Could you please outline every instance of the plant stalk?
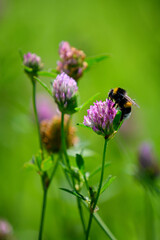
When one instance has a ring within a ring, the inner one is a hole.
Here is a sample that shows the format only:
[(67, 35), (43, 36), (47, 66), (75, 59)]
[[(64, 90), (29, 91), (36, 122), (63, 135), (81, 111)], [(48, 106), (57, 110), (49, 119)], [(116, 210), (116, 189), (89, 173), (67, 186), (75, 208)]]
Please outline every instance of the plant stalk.
[(86, 240), (90, 239), (89, 238), (89, 235), (91, 227), (93, 216), (95, 208), (99, 198), (102, 185), (104, 172), (105, 160), (106, 153), (107, 143), (107, 139), (105, 139), (104, 149), (103, 153), (102, 164), (101, 175), (98, 189), (95, 201), (94, 200), (94, 204), (91, 210), (89, 220), (88, 226), (86, 234)]
[(45, 212), (47, 200), (47, 194), (48, 188), (44, 188), (43, 196), (43, 200), (42, 209), (41, 218), (40, 227), (38, 240), (41, 240), (42, 238), (43, 229), (44, 223)]
[[(61, 139), (62, 147), (62, 151), (64, 155), (66, 160), (67, 166), (71, 174), (72, 184), (74, 186), (72, 186), (75, 191), (76, 191), (75, 187), (75, 183), (74, 178), (71, 171), (72, 171), (69, 159), (66, 148), (66, 139), (64, 127), (64, 114), (62, 111), (61, 120)], [(81, 220), (84, 232), (85, 233), (86, 233), (85, 226), (84, 218), (82, 210), (81, 202), (79, 198), (77, 196), (77, 203), (78, 207)], [(65, 172), (66, 177), (68, 180), (68, 175), (66, 171)]]

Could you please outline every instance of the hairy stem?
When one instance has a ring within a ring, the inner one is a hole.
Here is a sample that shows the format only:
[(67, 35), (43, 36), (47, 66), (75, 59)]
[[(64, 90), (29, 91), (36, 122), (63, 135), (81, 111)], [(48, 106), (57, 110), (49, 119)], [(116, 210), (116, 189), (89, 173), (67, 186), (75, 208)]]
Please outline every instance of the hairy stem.
[(43, 149), (42, 144), (40, 131), (40, 127), (38, 117), (36, 105), (36, 83), (34, 79), (32, 80), (33, 88), (33, 94), (32, 98), (33, 96), (32, 102), (33, 100), (33, 106), (35, 118), (38, 131), (39, 141), (39, 145), (41, 150), (42, 160), (43, 158)]
[[(41, 240), (42, 239), (42, 235), (43, 231), (44, 220), (46, 205), (47, 196), (48, 188), (49, 184), (46, 185), (45, 181), (47, 177), (48, 177), (46, 172), (44, 172), (43, 176), (41, 176), (42, 183), (43, 189), (43, 199), (42, 210), (40, 224), (39, 235), (38, 240)], [(39, 120), (38, 117), (36, 103), (36, 82), (33, 78), (32, 80), (33, 88), (33, 106), (35, 117), (37, 127), (38, 131), (39, 140), (39, 144), (41, 152), (41, 157), (43, 161), (43, 150), (41, 137), (40, 130)]]
[(41, 216), (40, 227), (38, 240), (41, 240), (42, 238), (43, 229), (44, 223), (45, 212), (47, 199), (47, 190), (49, 189), (45, 188), (44, 187), (43, 198), (42, 211)]
[(104, 172), (105, 160), (106, 151), (107, 143), (107, 139), (105, 139), (104, 149), (103, 154), (102, 162), (101, 175), (98, 189), (95, 201), (94, 202), (93, 206), (90, 213), (89, 221), (87, 230), (86, 235), (86, 240), (88, 240), (91, 227), (93, 216), (95, 208), (99, 198), (102, 185)]
[[(67, 166), (70, 172), (72, 181), (73, 188), (76, 192), (75, 185), (75, 181), (73, 176), (72, 175), (72, 171), (69, 159), (66, 148), (66, 139), (64, 127), (64, 113), (62, 113), (61, 118), (61, 139), (62, 147), (62, 151), (64, 155), (66, 160)], [(77, 203), (78, 207), (81, 220), (84, 232), (85, 233), (86, 233), (85, 229), (85, 225), (82, 209), (81, 202), (79, 198), (77, 196)], [(65, 174), (67, 179), (68, 179), (68, 175), (66, 171)]]

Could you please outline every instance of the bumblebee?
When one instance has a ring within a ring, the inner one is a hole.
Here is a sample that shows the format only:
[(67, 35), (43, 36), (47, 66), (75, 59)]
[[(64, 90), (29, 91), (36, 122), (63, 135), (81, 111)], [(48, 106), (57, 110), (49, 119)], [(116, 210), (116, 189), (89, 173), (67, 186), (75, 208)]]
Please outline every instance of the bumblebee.
[(121, 122), (124, 119), (129, 117), (131, 113), (132, 107), (132, 105), (134, 105), (138, 107), (139, 107), (131, 98), (127, 96), (127, 94), (126, 90), (125, 90), (121, 88), (113, 88), (115, 89), (111, 89), (108, 95), (108, 99), (110, 99), (115, 102), (115, 105), (113, 106), (117, 106), (120, 109), (122, 113), (121, 118)]

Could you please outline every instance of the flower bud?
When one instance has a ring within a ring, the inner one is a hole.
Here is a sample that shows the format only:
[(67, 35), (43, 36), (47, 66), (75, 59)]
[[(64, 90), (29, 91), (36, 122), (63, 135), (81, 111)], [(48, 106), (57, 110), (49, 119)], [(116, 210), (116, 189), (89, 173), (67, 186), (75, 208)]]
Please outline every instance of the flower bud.
[(61, 72), (60, 73), (64, 72), (71, 77), (77, 81), (83, 74), (84, 70), (86, 69), (88, 65), (87, 62), (84, 61), (86, 56), (85, 56), (84, 52), (73, 47), (72, 48), (68, 42), (61, 42), (60, 45), (59, 49), (60, 61), (58, 61), (57, 65), (57, 71)]
[(33, 54), (29, 52), (30, 53), (24, 54), (24, 55), (23, 59), (24, 57), (23, 64), (27, 67), (31, 69), (27, 69), (26, 67), (25, 71), (28, 75), (34, 77), (32, 76), (37, 76), (37, 72), (41, 70), (42, 70), (43, 66), (42, 61), (41, 63), (41, 58), (35, 54)]
[(113, 121), (117, 113), (117, 111), (115, 107), (114, 106), (114, 102), (110, 101), (112, 100), (105, 99), (107, 100), (103, 102), (101, 101), (94, 103), (94, 105), (90, 106), (90, 108), (91, 109), (87, 110), (88, 115), (86, 116), (84, 116), (84, 125), (93, 129), (93, 131), (100, 135), (104, 136), (105, 138), (109, 138), (113, 133), (114, 135), (115, 130), (113, 126)]
[(0, 240), (9, 240), (10, 236), (11, 238), (12, 232), (13, 231), (11, 226), (7, 221), (0, 219)]
[(63, 73), (59, 74), (53, 83), (53, 94), (55, 101), (58, 105), (60, 111), (64, 113), (71, 114), (75, 112), (75, 108), (77, 107), (77, 95), (78, 87), (76, 81), (68, 76), (67, 74)]
[[(45, 120), (41, 122), (40, 127), (42, 141), (47, 151), (51, 153), (58, 153), (61, 149), (61, 117), (57, 116), (56, 116), (49, 120)], [(66, 142), (67, 148), (74, 146), (77, 143), (78, 139), (75, 134), (75, 128), (69, 125), (69, 117), (67, 116), (65, 116), (64, 121), (64, 127), (66, 138)]]

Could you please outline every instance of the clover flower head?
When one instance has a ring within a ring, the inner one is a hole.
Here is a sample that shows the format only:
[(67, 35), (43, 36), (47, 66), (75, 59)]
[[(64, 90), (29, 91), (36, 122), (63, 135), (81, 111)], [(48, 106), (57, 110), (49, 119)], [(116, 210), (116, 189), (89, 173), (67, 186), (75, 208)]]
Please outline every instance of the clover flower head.
[(33, 53), (27, 52), (29, 53), (25, 54), (24, 55), (23, 59), (24, 57), (23, 63), (24, 65), (32, 69), (33, 72), (37, 72), (41, 70), (43, 67), (43, 63), (42, 65), (41, 59), (40, 57)]
[[(45, 120), (40, 123), (40, 127), (42, 142), (49, 153), (56, 153), (60, 151), (61, 149), (61, 117), (59, 116), (54, 116), (53, 118), (49, 120)], [(74, 146), (77, 143), (78, 139), (76, 136), (76, 132), (75, 128), (71, 126), (68, 121), (69, 121), (69, 117), (66, 115), (64, 119), (64, 127), (66, 135), (66, 142), (67, 148)]]
[(84, 61), (86, 56), (82, 50), (79, 50), (73, 47), (71, 47), (69, 43), (65, 41), (64, 41), (60, 43), (59, 50), (60, 59), (57, 63), (57, 70), (60, 72), (64, 72), (68, 75), (73, 78), (77, 81), (82, 75), (84, 71), (87, 67), (88, 66), (87, 62)]
[(96, 101), (92, 107), (91, 105), (89, 110), (87, 110), (88, 115), (86, 116), (84, 116), (84, 125), (93, 129), (93, 131), (100, 135), (104, 136), (105, 138), (109, 138), (115, 131), (113, 124), (114, 119), (117, 113), (117, 109), (114, 106), (114, 102), (108, 99), (105, 100), (107, 101)]
[(139, 165), (140, 171), (147, 175), (148, 176), (152, 178), (153, 178), (157, 177), (160, 173), (160, 169), (157, 162), (158, 162), (153, 152), (152, 145), (146, 142), (144, 144), (143, 142), (140, 146), (138, 154)]
[(11, 237), (13, 229), (12, 231), (12, 227), (6, 220), (0, 219), (0, 240), (5, 240), (6, 238), (6, 240), (10, 238), (8, 237)]
[(76, 93), (77, 95), (78, 87), (76, 81), (63, 72), (59, 75), (57, 77), (54, 81), (53, 84), (53, 95), (56, 103), (57, 103), (60, 110), (61, 111), (69, 114), (74, 112), (75, 107), (77, 107), (77, 98)]

